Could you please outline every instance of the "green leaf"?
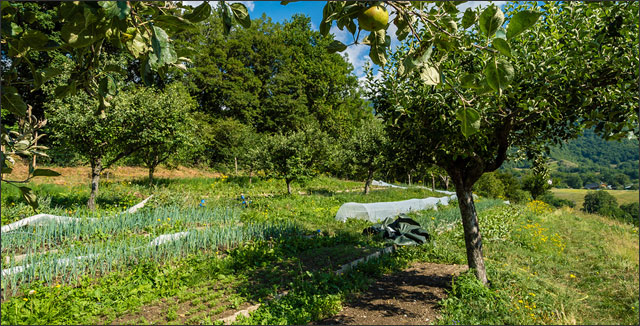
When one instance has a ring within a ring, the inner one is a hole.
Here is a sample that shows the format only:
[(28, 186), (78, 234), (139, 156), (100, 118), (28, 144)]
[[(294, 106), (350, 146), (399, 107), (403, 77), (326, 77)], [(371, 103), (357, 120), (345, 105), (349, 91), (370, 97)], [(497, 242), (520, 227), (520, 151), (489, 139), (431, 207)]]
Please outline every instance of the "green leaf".
[(474, 74), (467, 74), (461, 78), (460, 83), (461, 87), (466, 88), (474, 89), (479, 88), (478, 83), (478, 79), (476, 75)]
[(102, 97), (106, 97), (110, 95), (115, 96), (117, 92), (117, 89), (115, 81), (113, 77), (109, 75), (107, 75), (100, 80), (98, 91)]
[(149, 56), (149, 63), (151, 68), (155, 70), (165, 65), (175, 63), (177, 60), (177, 56), (174, 49), (170, 42), (167, 33), (161, 28), (153, 25), (152, 30), (153, 28), (152, 44), (153, 52)]
[(194, 8), (192, 12), (183, 16), (183, 18), (188, 20), (193, 23), (195, 23), (206, 20), (210, 15), (211, 13), (211, 7), (208, 2), (204, 2), (195, 8)]
[(541, 15), (541, 13), (536, 11), (530, 10), (524, 10), (516, 13), (511, 19), (507, 28), (506, 35), (507, 39), (511, 39), (515, 37), (528, 29), (535, 24), (538, 19)]
[(55, 97), (58, 98), (63, 98), (67, 96), (75, 93), (75, 84), (73, 83), (69, 85), (62, 85), (55, 88), (54, 93)]
[(288, 1), (281, 1), (280, 4), (283, 5), (287, 5), (289, 3), (296, 2), (299, 0), (292, 0)]
[(21, 41), (23, 42), (31, 48), (35, 50), (47, 50), (47, 43), (49, 42), (49, 38), (43, 33), (39, 31), (35, 30), (28, 30), (21, 36)]
[(480, 116), (477, 110), (470, 108), (460, 108), (456, 113), (456, 118), (461, 124), (461, 131), (464, 137), (468, 137), (474, 134), (479, 130), (480, 124)]
[(506, 40), (505, 40), (501, 38), (494, 38), (492, 42), (492, 46), (505, 56), (511, 57), (511, 50), (509, 45)]
[(327, 36), (330, 30), (330, 26), (332, 25), (326, 23), (326, 22), (323, 21), (320, 23), (319, 30), (322, 36)]
[(230, 6), (234, 17), (237, 22), (242, 26), (245, 28), (250, 28), (251, 26), (251, 20), (247, 9), (245, 5), (241, 3), (232, 3)]
[[(8, 34), (12, 37), (15, 37), (21, 33), (22, 33), (23, 29), (20, 26), (13, 22), (11, 22), (9, 26), (9, 30)], [(3, 31), (3, 32), (7, 33), (4, 31)]]
[(452, 18), (447, 16), (443, 18), (443, 20), (447, 29), (449, 32), (454, 33), (456, 32), (458, 27), (456, 21)]
[(477, 15), (475, 11), (471, 8), (467, 8), (463, 16), (461, 23), (463, 28), (466, 29), (473, 25), (476, 21), (477, 19)]
[(371, 60), (373, 63), (378, 65), (383, 66), (385, 65), (387, 61), (385, 52), (380, 52), (378, 48), (378, 47), (372, 45), (370, 48), (369, 56)]
[(398, 15), (394, 21), (395, 26), (397, 27), (396, 34), (398, 40), (401, 41), (405, 39), (408, 35), (410, 31), (409, 23), (405, 20), (403, 15)]
[(375, 32), (371, 32), (368, 36), (368, 41), (369, 39), (371, 49), (369, 55), (373, 63), (381, 66), (385, 65), (387, 61), (386, 54), (386, 48), (390, 43), (390, 37), (386, 36), (386, 30), (382, 29)]
[(35, 194), (31, 188), (21, 186), (17, 188), (19, 188), (21, 192), (23, 197), (25, 200), (34, 210), (38, 208), (39, 206), (36, 195)]
[(495, 37), (496, 38), (505, 39), (506, 41), (506, 30), (504, 28), (500, 27), (496, 32)]
[(137, 33), (134, 38), (126, 43), (126, 45), (130, 52), (135, 58), (139, 58), (140, 55), (146, 52), (147, 48), (148, 48), (147, 44), (141, 35), (141, 34)]
[(501, 95), (503, 89), (504, 89), (510, 84), (513, 79), (514, 75), (514, 71), (513, 67), (509, 62), (502, 58), (496, 58), (494, 57), (488, 61), (484, 70), (488, 85), (494, 90), (499, 91)]
[(3, 10), (8, 7), (11, 7), (11, 4), (7, 1), (4, 1), (0, 2), (0, 10)]
[(130, 8), (127, 1), (119, 1), (115, 2), (111, 1), (101, 1), (99, 6), (103, 7), (108, 17), (117, 17), (118, 19), (123, 20), (128, 16), (130, 12)]
[(433, 45), (430, 43), (423, 43), (416, 53), (412, 53), (410, 52), (407, 56), (402, 62), (400, 74), (402, 76), (409, 73), (418, 67), (422, 67), (427, 63), (431, 56), (433, 49)]
[(31, 144), (30, 140), (24, 139), (22, 140), (21, 140), (16, 143), (15, 143), (14, 147), (16, 151), (23, 151), (27, 149)]
[(56, 176), (60, 176), (61, 174), (55, 171), (48, 169), (36, 169), (33, 171), (33, 175), (34, 177), (39, 176), (49, 177)]
[(182, 31), (193, 28), (194, 26), (193, 24), (183, 18), (172, 15), (161, 15), (154, 18), (155, 27), (156, 26), (169, 30), (176, 31)]
[(337, 40), (335, 40), (327, 46), (327, 49), (329, 53), (341, 52), (347, 49), (347, 46), (343, 43)]
[(2, 87), (2, 106), (7, 109), (12, 113), (20, 117), (25, 116), (27, 108), (27, 106), (20, 95), (15, 87), (10, 86), (8, 87)]
[(429, 66), (425, 66), (421, 69), (420, 73), (420, 77), (423, 82), (427, 85), (436, 85), (440, 83), (440, 74), (438, 70), (434, 67)]
[(500, 8), (493, 4), (485, 8), (485, 9), (480, 16), (479, 19), (480, 28), (483, 34), (488, 38), (494, 35), (498, 29), (504, 22), (504, 15)]
[[(73, 11), (73, 15), (69, 17), (67, 22), (62, 27), (60, 31), (61, 37), (65, 41), (71, 46), (75, 48), (81, 48), (90, 45), (94, 40), (94, 32), (86, 28), (88, 24), (82, 11), (76, 10), (78, 11)], [(87, 8), (85, 11), (90, 12)]]
[(42, 83), (46, 82), (59, 75), (62, 73), (62, 70), (56, 68), (52, 68), (48, 67), (40, 70), (39, 72), (41, 76)]
[(355, 23), (351, 20), (348, 20), (346, 26), (349, 31), (352, 35), (356, 35), (355, 34), (357, 30), (357, 27)]

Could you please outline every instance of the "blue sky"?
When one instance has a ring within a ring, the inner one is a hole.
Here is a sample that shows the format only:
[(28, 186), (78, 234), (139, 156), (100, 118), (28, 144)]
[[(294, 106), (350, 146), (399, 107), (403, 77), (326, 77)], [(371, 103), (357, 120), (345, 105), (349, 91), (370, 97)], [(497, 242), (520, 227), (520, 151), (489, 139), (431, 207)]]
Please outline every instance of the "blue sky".
[[(322, 19), (322, 10), (327, 1), (305, 1), (293, 2), (286, 5), (281, 5), (279, 1), (228, 1), (231, 2), (240, 2), (245, 4), (249, 11), (251, 18), (256, 18), (261, 17), (263, 13), (272, 18), (273, 22), (282, 22), (289, 19), (295, 14), (304, 14), (310, 17), (313, 29), (317, 29)], [(354, 67), (354, 73), (361, 79), (364, 75), (364, 63), (371, 60), (368, 57), (369, 47), (365, 45), (351, 45), (342, 54)], [(336, 39), (348, 44), (353, 42), (353, 38), (349, 32), (345, 30), (341, 31), (336, 27), (334, 22), (330, 32), (334, 34)], [(463, 13), (468, 7), (486, 6), (493, 2), (483, 1), (470, 1), (460, 5), (457, 8)], [(399, 44), (395, 36), (395, 27), (392, 23), (388, 34), (392, 39), (392, 47)], [(185, 1), (186, 4), (197, 5), (202, 1)], [(507, 1), (494, 1), (494, 3), (502, 7)], [(215, 1), (209, 2), (213, 5)]]

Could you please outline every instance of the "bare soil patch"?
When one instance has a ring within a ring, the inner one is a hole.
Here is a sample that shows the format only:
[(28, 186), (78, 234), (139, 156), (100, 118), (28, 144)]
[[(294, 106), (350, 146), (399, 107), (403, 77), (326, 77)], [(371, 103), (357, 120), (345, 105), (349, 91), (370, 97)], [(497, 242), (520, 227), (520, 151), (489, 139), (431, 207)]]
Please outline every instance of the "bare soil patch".
[[(38, 167), (54, 170), (62, 175), (57, 177), (36, 178), (32, 179), (34, 183), (50, 183), (62, 185), (84, 184), (88, 182), (91, 170), (89, 166), (67, 167), (52, 167), (40, 166)], [(209, 177), (213, 178), (222, 176), (220, 173), (207, 171), (205, 170), (180, 166), (174, 169), (168, 169), (162, 166), (157, 168), (154, 174), (154, 178), (186, 178)], [(118, 181), (136, 179), (148, 177), (148, 169), (141, 167), (119, 166), (104, 170), (102, 174), (102, 179)], [(16, 164), (12, 173), (5, 176), (11, 179), (21, 180), (27, 177), (28, 166), (21, 162)]]
[(335, 324), (358, 325), (419, 325), (431, 324), (439, 317), (438, 308), (438, 302), (446, 297), (446, 290), (450, 288), (451, 279), (469, 268), (465, 265), (451, 265), (419, 262), (413, 264), (410, 268), (383, 277), (372, 284), (367, 292), (357, 295), (347, 302), (340, 313), (332, 317), (316, 322), (317, 325), (330, 325)]

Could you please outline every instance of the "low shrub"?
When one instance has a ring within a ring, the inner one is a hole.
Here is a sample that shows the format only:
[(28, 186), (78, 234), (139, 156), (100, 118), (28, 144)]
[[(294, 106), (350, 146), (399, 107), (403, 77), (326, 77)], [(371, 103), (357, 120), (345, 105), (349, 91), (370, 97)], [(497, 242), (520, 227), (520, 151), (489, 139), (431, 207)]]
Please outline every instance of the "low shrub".
[(505, 193), (505, 188), (501, 180), (496, 177), (494, 173), (484, 173), (480, 178), (473, 187), (475, 192), (481, 196), (486, 197), (493, 198), (497, 198), (504, 197)]
[(506, 194), (506, 198), (511, 202), (517, 204), (523, 204), (528, 202), (532, 199), (531, 195), (528, 191), (520, 189), (515, 190)]

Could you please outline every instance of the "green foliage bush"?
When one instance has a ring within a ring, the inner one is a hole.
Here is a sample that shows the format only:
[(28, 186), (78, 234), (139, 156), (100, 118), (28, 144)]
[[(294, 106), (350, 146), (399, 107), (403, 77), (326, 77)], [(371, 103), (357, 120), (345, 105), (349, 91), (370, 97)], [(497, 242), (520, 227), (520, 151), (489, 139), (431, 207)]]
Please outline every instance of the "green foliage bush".
[(638, 221), (638, 203), (632, 203), (627, 205), (623, 205), (619, 207), (616, 198), (607, 192), (602, 190), (590, 192), (584, 197), (584, 204), (582, 210), (589, 213), (593, 213), (611, 217), (627, 221)]
[(548, 183), (549, 178), (548, 175), (543, 174), (529, 173), (522, 180), (523, 189), (527, 190), (531, 195), (534, 200), (548, 192), (552, 185)]
[(597, 191), (591, 191), (586, 194), (584, 198), (584, 202), (582, 210), (589, 213), (599, 213), (605, 210), (610, 211), (614, 208), (618, 207), (617, 199), (606, 191), (599, 190)]
[(619, 208), (624, 211), (628, 216), (631, 219), (637, 224), (639, 216), (640, 210), (640, 206), (638, 202), (628, 204), (619, 206), (621, 207)]
[(528, 191), (521, 189), (517, 189), (512, 192), (507, 192), (506, 197), (510, 202), (518, 204), (523, 204), (531, 200), (532, 199), (531, 195)]
[(505, 187), (501, 180), (493, 173), (485, 173), (479, 179), (474, 186), (474, 191), (478, 194), (485, 197), (495, 198), (504, 197), (505, 195)]

